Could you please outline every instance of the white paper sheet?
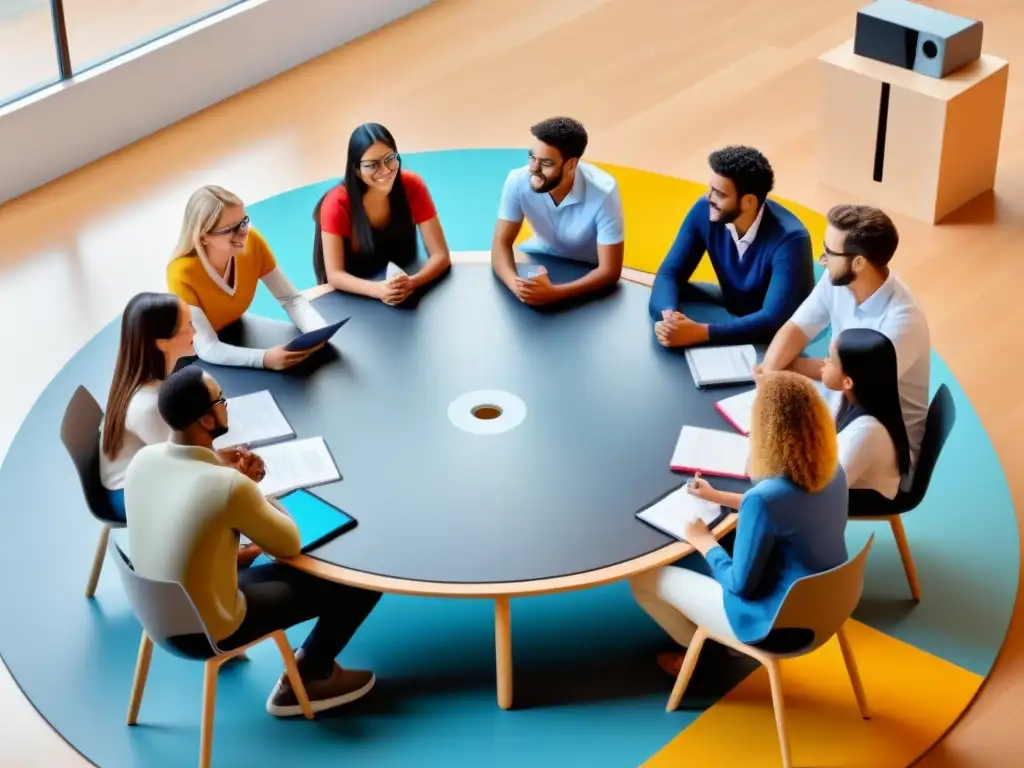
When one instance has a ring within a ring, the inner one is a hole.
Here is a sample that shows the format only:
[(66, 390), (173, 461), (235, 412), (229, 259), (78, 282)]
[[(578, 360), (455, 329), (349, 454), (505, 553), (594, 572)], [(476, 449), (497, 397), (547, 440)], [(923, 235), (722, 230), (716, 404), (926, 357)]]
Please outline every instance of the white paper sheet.
[(710, 526), (721, 514), (721, 507), (691, 494), (684, 485), (650, 507), (638, 513), (637, 517), (658, 530), (681, 541), (686, 541), (684, 534), (685, 526), (695, 519), (700, 519)]
[(293, 438), (295, 433), (281, 411), (276, 401), (267, 389), (253, 393), (227, 399), (229, 431), (213, 442), (216, 450), (238, 445), (248, 446), (250, 449)]
[(259, 485), (264, 495), (278, 497), (297, 489), (317, 486), (340, 480), (340, 474), (322, 436), (270, 445), (259, 451), (259, 455), (264, 461), (266, 468), (266, 475)]

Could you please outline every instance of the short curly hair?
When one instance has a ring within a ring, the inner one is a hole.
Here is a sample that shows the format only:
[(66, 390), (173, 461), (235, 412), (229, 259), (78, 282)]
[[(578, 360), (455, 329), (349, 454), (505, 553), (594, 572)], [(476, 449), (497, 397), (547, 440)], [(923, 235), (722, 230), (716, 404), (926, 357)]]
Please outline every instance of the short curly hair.
[(756, 389), (750, 438), (750, 475), (755, 479), (784, 475), (803, 490), (814, 493), (822, 490), (834, 476), (839, 462), (837, 434), (833, 417), (828, 405), (808, 378), (794, 372), (781, 371), (764, 374)]
[(579, 121), (569, 117), (559, 116), (546, 119), (532, 126), (531, 133), (538, 140), (557, 149), (565, 160), (582, 157), (588, 143), (588, 136), (584, 127)]
[(774, 172), (767, 158), (759, 150), (746, 146), (730, 145), (710, 153), (708, 160), (709, 165), (715, 174), (730, 179), (736, 187), (739, 199), (748, 194), (754, 195), (759, 205), (763, 204), (774, 187)]

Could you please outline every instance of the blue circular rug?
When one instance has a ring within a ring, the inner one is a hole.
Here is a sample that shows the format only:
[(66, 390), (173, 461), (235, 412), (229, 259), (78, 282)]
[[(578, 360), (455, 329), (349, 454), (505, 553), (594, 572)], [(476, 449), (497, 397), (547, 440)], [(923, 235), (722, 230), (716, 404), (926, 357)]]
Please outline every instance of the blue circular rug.
[[(504, 712), (496, 707), (492, 603), (484, 601), (386, 596), (343, 655), (343, 664), (376, 670), (379, 684), (366, 700), (313, 720), (279, 720), (266, 714), (263, 704), (282, 667), (272, 642), (250, 650), (251, 660), (221, 670), (214, 733), (214, 765), (243, 765), (504, 766), (635, 766), (648, 761), (755, 669), (748, 660), (712, 658), (699, 665), (682, 711), (664, 713), (671, 684), (652, 659), (670, 644), (634, 603), (625, 583), (512, 602), (516, 709)], [(82, 597), (99, 529), (84, 507), (71, 463), (38, 464), (41, 447), (51, 456), (65, 405), (79, 383), (105, 402), (117, 343), (117, 318), (113, 321), (65, 366), (40, 396), (13, 442), (0, 471), (0, 493), (6, 501), (0, 524), (0, 654), (30, 701), (65, 739), (91, 761), (101, 766), (178, 766), (194, 764), (198, 755), (203, 667), (155, 651), (137, 728), (124, 726), (140, 633), (111, 564), (105, 567), (94, 601)], [(939, 658), (981, 681), (989, 673), (1006, 633), (1015, 597), (1019, 563), (1018, 531), (1007, 484), (992, 445), (968, 400), (941, 359), (933, 354), (932, 389), (947, 383), (956, 401), (958, 418), (924, 503), (904, 520), (923, 590), (923, 602), (913, 606), (891, 536), (873, 523), (849, 525), (850, 551), (857, 551), (872, 531), (878, 534), (868, 565), (864, 598), (854, 618), (921, 654)], [(508, 171), (524, 162), (525, 149), (440, 151), (403, 156), (405, 165), (427, 179), (452, 250), (489, 250), (501, 186)], [(334, 179), (248, 205), (254, 223), (268, 239), (287, 275), (299, 286), (312, 286), (312, 206)], [(262, 285), (252, 311), (285, 320), (286, 316)], [(309, 630), (301, 625), (288, 633), (295, 643)], [(764, 755), (767, 766), (778, 762), (776, 753)], [(792, 731), (795, 755), (802, 736)], [(453, 174), (451, 168), (472, 168), (472, 173)], [(943, 695), (939, 679), (930, 695)]]

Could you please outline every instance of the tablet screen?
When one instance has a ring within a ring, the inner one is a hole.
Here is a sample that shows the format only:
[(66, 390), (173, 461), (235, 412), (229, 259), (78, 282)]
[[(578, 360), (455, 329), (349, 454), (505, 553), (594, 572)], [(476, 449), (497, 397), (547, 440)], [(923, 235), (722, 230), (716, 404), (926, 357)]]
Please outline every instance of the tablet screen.
[[(298, 528), (303, 552), (349, 530), (357, 524), (354, 518), (305, 490), (296, 490), (282, 497), (278, 501), (286, 509)], [(273, 561), (262, 553), (251, 565), (255, 566)], [(247, 544), (246, 538), (242, 537), (241, 544)]]

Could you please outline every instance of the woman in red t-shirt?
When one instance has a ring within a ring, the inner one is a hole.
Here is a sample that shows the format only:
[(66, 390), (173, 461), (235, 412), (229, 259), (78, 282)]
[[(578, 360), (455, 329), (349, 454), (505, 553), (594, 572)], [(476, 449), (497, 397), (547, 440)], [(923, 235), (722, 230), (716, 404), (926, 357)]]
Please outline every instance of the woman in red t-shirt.
[[(403, 169), (394, 138), (384, 126), (369, 122), (358, 127), (350, 136), (345, 176), (340, 185), (328, 191), (315, 208), (316, 238), (314, 244), (314, 269), (319, 284), (329, 284), (337, 290), (374, 297), (390, 305), (401, 304), (416, 289), (439, 278), (450, 267), (450, 254), (438, 216), (427, 187), (417, 174)], [(417, 261), (417, 227), (429, 258), (420, 270), (411, 275), (399, 273), (388, 279), (384, 277), (389, 262), (405, 270)]]

